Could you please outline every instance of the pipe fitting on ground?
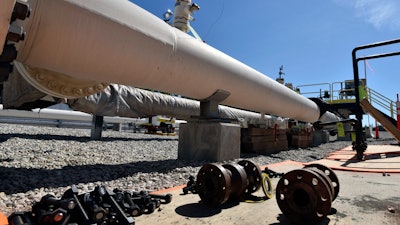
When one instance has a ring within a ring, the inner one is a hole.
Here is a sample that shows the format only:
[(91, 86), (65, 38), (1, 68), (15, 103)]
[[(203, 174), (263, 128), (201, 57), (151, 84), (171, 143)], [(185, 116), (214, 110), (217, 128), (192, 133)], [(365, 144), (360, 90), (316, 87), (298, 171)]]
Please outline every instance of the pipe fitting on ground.
[(220, 165), (221, 164), (211, 163), (205, 164), (199, 171), (197, 176), (195, 188), (203, 203), (208, 206), (215, 207), (220, 205), (231, 199), (238, 199), (243, 196), (252, 194), (260, 188), (262, 179), (262, 171), (256, 163), (248, 160), (243, 160), (236, 163), (232, 163)]
[(296, 224), (316, 224), (325, 219), (330, 212), (332, 203), (338, 195), (339, 191), (339, 182), (335, 173), (328, 167), (318, 164), (311, 164), (304, 167), (304, 168), (291, 171), (285, 174), (279, 181), (276, 188), (276, 199), (279, 207), (284, 215), (292, 222)]

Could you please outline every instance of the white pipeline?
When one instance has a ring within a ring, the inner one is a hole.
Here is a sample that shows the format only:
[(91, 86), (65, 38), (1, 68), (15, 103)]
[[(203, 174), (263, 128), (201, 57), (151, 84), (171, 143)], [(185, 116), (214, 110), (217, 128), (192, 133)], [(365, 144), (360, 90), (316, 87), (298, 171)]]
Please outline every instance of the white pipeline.
[(24, 64), (36, 69), (35, 79), (41, 79), (41, 73), (51, 71), (77, 78), (115, 83), (163, 91), (181, 95), (200, 100), (210, 96), (219, 89), (231, 93), (221, 104), (268, 114), (310, 122), (316, 122), (320, 115), (320, 110), (314, 102), (298, 94), (263, 74), (181, 31), (170, 26), (155, 16), (126, 0), (64, 0), (28, 0), (33, 9), (30, 17), (24, 21), (23, 27), (27, 33), (25, 40), (19, 43), (17, 60)]

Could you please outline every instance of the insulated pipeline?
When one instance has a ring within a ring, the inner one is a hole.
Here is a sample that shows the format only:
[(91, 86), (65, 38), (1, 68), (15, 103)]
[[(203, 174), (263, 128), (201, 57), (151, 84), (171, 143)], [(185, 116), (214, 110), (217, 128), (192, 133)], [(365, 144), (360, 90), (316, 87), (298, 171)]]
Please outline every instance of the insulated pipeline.
[[(167, 24), (155, 16), (127, 0), (67, 0), (63, 1), (43, 0), (29, 0), (32, 10), (30, 18), (22, 23), (27, 33), (24, 41), (19, 43), (17, 60), (34, 72), (29, 82), (41, 81), (46, 73), (53, 73), (79, 79), (115, 83), (173, 93), (200, 100), (207, 98), (219, 89), (231, 93), (221, 104), (262, 113), (291, 118), (307, 122), (316, 122), (320, 115), (319, 107), (312, 101), (300, 95), (263, 74), (208, 45)], [(106, 84), (100, 83), (93, 86), (88, 92), (99, 89)], [(46, 81), (46, 85), (58, 86), (56, 81)], [(68, 92), (67, 88), (60, 87), (63, 91)], [(82, 94), (82, 89), (74, 91)]]

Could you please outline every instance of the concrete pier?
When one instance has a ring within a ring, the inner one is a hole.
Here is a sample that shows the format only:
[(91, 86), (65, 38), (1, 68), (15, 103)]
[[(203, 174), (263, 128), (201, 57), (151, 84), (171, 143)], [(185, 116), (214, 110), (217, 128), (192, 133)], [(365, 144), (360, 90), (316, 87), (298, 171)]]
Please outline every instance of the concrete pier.
[(240, 158), (240, 125), (220, 122), (198, 121), (200, 122), (192, 122), (185, 124), (181, 124), (179, 134), (178, 157), (179, 159), (190, 160), (190, 159), (197, 160), (220, 161), (235, 159)]

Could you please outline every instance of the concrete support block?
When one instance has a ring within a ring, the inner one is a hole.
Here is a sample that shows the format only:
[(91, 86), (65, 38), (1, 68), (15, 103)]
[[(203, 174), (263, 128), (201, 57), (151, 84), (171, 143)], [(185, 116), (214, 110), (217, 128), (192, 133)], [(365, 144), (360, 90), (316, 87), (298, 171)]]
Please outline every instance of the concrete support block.
[(102, 134), (102, 128), (104, 117), (102, 116), (93, 115), (92, 122), (91, 132), (91, 136), (90, 139), (93, 140), (101, 140)]
[(318, 130), (313, 132), (312, 144), (313, 146), (317, 146), (324, 143), (328, 143), (329, 141), (329, 132), (325, 130)]
[(366, 138), (375, 138), (375, 135), (373, 133), (372, 128), (371, 126), (368, 126), (364, 127)]
[(113, 126), (113, 131), (122, 131), (122, 124), (120, 123), (114, 123)]
[(178, 157), (179, 159), (190, 160), (197, 160), (220, 161), (230, 160), (240, 158), (240, 126), (236, 124), (216, 122), (192, 122), (185, 124), (181, 124), (179, 134)]
[(337, 140), (340, 141), (352, 141), (351, 134), (351, 132), (346, 132), (345, 136), (343, 137), (339, 137), (338, 135)]

